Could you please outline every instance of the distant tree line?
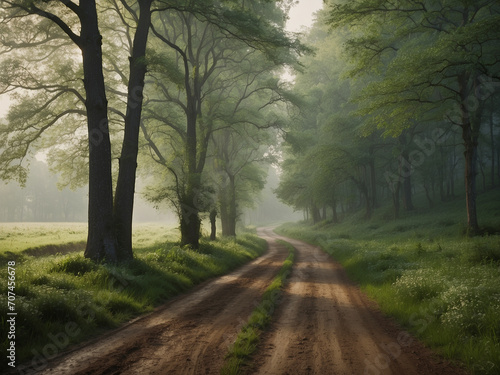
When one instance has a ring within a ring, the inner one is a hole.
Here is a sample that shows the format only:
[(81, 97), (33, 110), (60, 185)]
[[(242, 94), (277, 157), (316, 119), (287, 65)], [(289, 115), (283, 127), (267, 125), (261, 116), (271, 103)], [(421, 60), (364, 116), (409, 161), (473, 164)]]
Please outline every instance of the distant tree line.
[(24, 188), (21, 188), (16, 182), (4, 183), (0, 184), (0, 221), (5, 222), (77, 222), (86, 221), (87, 217), (87, 197), (85, 189), (78, 189), (74, 191), (67, 188), (60, 190), (57, 187), (57, 176), (50, 172), (46, 163), (35, 161), (33, 163), (31, 172)]
[(277, 192), (283, 201), (305, 211), (314, 222), (327, 219), (339, 222), (345, 213), (363, 208), (368, 219), (382, 202), (393, 202), (390, 217), (399, 218), (401, 210), (412, 211), (415, 207), (414, 196), (418, 191), (425, 195), (429, 206), (460, 196), (465, 197), (468, 234), (480, 233), (476, 200), (478, 192), (500, 187), (500, 94), (500, 4), (496, 1), (395, 1), (364, 0), (360, 1), (332, 1), (319, 13), (317, 21), (305, 40), (314, 47), (316, 54), (302, 59), (305, 69), (296, 79), (294, 90), (300, 110), (296, 112), (285, 135), (285, 149), (284, 174)]

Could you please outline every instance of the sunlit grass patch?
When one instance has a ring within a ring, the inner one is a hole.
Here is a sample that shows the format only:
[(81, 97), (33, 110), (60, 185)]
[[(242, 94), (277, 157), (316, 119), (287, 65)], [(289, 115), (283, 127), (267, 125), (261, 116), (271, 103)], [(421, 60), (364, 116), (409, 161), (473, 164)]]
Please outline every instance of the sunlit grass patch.
[(73, 242), (80, 242), (86, 240), (87, 234), (87, 223), (0, 223), (0, 254), (4, 252), (9, 251), (16, 253), (31, 248), (38, 248), (45, 245), (58, 245)]
[[(87, 237), (87, 223), (82, 223), (77, 222), (73, 223), (0, 223), (0, 255), (10, 252), (15, 254), (22, 253), (35, 256), (44, 256), (60, 252), (63, 253), (67, 250), (73, 251), (81, 251), (85, 248), (85, 244)], [(157, 223), (139, 223), (133, 225), (133, 244), (134, 248), (139, 248), (148, 247), (168, 241), (176, 241), (179, 236), (178, 230), (174, 226)]]

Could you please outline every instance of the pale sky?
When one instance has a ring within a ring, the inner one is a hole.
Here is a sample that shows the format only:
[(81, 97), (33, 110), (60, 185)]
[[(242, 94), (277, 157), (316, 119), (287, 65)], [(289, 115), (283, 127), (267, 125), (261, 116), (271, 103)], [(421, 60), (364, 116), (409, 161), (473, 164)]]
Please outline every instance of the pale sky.
[(299, 32), (301, 31), (302, 27), (311, 27), (313, 20), (313, 13), (322, 8), (323, 4), (323, 0), (299, 0), (297, 5), (296, 5), (291, 9), (289, 14), (290, 18), (288, 22), (286, 27), (288, 31)]

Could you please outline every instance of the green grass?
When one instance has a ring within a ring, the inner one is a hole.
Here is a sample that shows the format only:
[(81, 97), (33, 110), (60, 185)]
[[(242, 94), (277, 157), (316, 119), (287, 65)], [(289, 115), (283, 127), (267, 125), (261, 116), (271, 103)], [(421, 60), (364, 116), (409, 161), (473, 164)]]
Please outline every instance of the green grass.
[[(164, 242), (135, 249), (135, 260), (120, 266), (96, 264), (84, 258), (82, 252), (41, 257), (25, 256), (16, 261), (16, 324), (17, 364), (24, 362), (46, 363), (46, 359), (65, 349), (71, 344), (93, 337), (134, 317), (152, 310), (155, 306), (205, 280), (225, 273), (261, 255), (267, 247), (266, 242), (253, 235), (246, 234), (235, 239), (210, 242), (203, 238), (198, 252), (173, 242)], [(5, 263), (0, 273), (0, 332), (2, 353), (7, 351), (7, 267)], [(4, 360), (2, 370), (7, 367)]]
[[(500, 235), (469, 238), (463, 235), (463, 202), (458, 200), (437, 206), (432, 210), (422, 210), (405, 214), (403, 218), (397, 221), (388, 219), (382, 208), (373, 219), (368, 221), (355, 217), (348, 218), (341, 225), (324, 222), (314, 226), (306, 224), (288, 224), (279, 228), (278, 232), (319, 245), (343, 265), (351, 278), (357, 282), (366, 293), (377, 301), (384, 312), (396, 318), (401, 325), (443, 355), (464, 364), (474, 374), (500, 374)], [(481, 226), (500, 229), (500, 191), (491, 191), (479, 197), (478, 204)]]
[(233, 375), (240, 374), (241, 368), (246, 362), (250, 356), (257, 348), (262, 331), (266, 329), (270, 322), (281, 294), (282, 288), (292, 268), (294, 260), (295, 250), (289, 243), (279, 241), (289, 249), (289, 254), (282, 266), (278, 274), (273, 280), (264, 293), (259, 304), (252, 313), (247, 323), (243, 326), (234, 343), (226, 355), (226, 359), (220, 373), (224, 375)]
[(59, 245), (68, 243), (85, 241), (87, 234), (87, 223), (0, 223), (0, 254), (7, 252), (17, 253), (27, 249), (40, 247), (50, 245)]
[[(67, 243), (80, 243), (83, 248), (87, 235), (87, 223), (80, 223), (0, 223), (0, 254), (11, 253), (26, 253), (30, 254), (30, 250), (42, 249), (45, 247), (53, 248), (59, 246), (62, 251)], [(141, 223), (139, 224), (134, 224), (133, 243), (134, 247), (145, 247), (160, 243), (177, 239), (179, 233), (174, 227), (155, 223), (149, 224)]]

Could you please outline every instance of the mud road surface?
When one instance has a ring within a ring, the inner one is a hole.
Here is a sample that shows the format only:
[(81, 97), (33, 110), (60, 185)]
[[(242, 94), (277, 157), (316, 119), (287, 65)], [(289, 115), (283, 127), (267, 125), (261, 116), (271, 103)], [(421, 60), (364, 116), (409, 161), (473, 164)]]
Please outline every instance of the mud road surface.
[(296, 247), (296, 262), (273, 319), (270, 330), (264, 334), (258, 350), (243, 370), (247, 374), (316, 374), (320, 375), (339, 374), (392, 374), (396, 375), (419, 374), (462, 374), (460, 370), (432, 354), (407, 333), (381, 314), (376, 306), (348, 279), (340, 266), (318, 248), (299, 241), (278, 236), (265, 227), (257, 233), (268, 241), (269, 249), (266, 254), (230, 274), (204, 283), (189, 293), (176, 298), (152, 313), (102, 337), (79, 347), (55, 359), (38, 374), (51, 375), (148, 374), (219, 374), (227, 350), (259, 301), (263, 292), (277, 273), (288, 253), (287, 249), (275, 241), (282, 238)]
[(274, 239), (282, 239), (293, 245), (297, 251), (295, 264), (282, 300), (275, 313), (271, 329), (265, 333), (254, 359), (247, 372), (255, 374), (317, 374), (374, 375), (383, 374), (404, 375), (465, 374), (462, 370), (437, 357), (409, 334), (381, 313), (376, 303), (370, 300), (348, 278), (343, 268), (319, 248), (297, 240), (269, 234)]

